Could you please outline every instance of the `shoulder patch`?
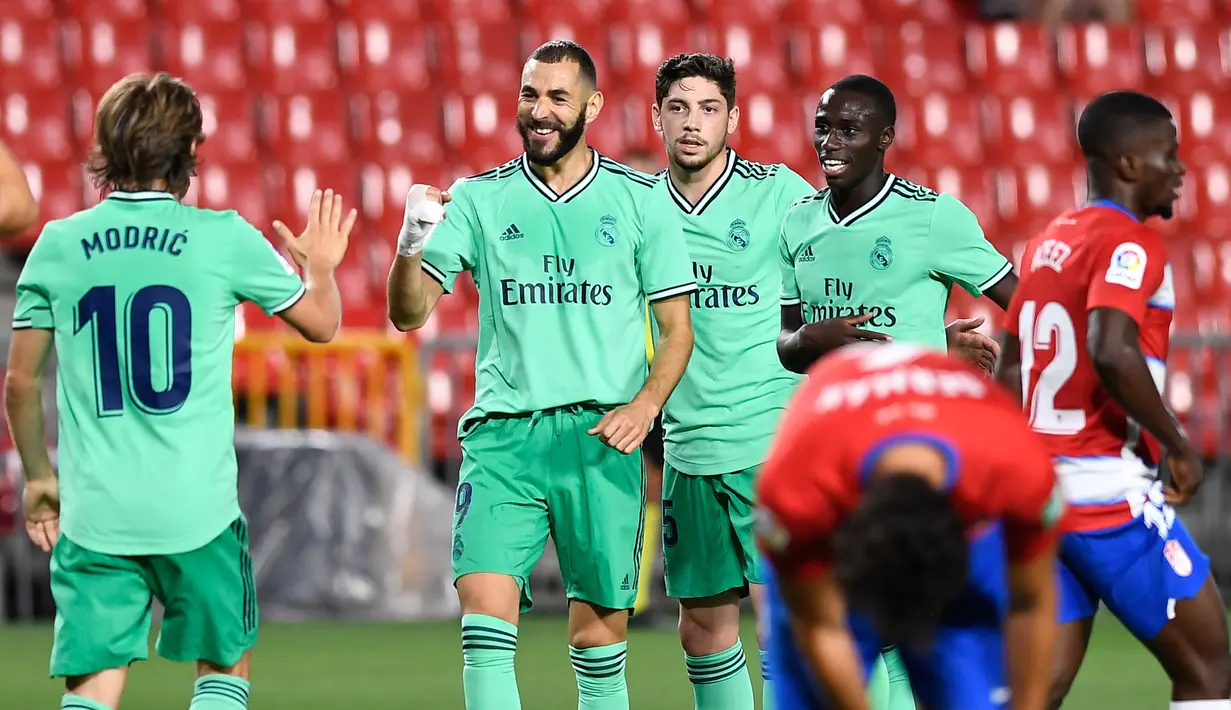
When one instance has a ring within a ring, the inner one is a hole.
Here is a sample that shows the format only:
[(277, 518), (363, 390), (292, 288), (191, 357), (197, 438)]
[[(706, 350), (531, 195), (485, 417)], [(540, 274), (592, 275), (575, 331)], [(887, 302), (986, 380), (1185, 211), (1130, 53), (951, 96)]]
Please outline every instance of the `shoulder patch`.
[(896, 176), (890, 191), (894, 194), (905, 199), (926, 202), (935, 202), (939, 196), (937, 192), (928, 187), (917, 184)]
[(1133, 242), (1123, 242), (1117, 246), (1111, 257), (1104, 279), (1107, 283), (1119, 285), (1136, 290), (1142, 287), (1146, 271), (1147, 259), (1146, 251), (1140, 244)]

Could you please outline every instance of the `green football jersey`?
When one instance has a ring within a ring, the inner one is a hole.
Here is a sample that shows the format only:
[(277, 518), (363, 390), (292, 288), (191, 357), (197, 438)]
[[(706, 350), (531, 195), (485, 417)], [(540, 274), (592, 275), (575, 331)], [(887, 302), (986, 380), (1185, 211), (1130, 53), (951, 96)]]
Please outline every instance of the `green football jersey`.
[(93, 551), (120, 555), (177, 554), (205, 546), (239, 516), (232, 391), (232, 366), (235, 308), (244, 300), (254, 301), (271, 314), (290, 308), (305, 292), (297, 272), (256, 229), (232, 211), (222, 212), (187, 207), (163, 192), (114, 192), (96, 206), (45, 226), (19, 277), (13, 328), (52, 329), (57, 356), (57, 399), (59, 411), (58, 465), (62, 503), (62, 532), (75, 543)]
[(781, 365), (775, 344), (780, 330), (778, 298), (782, 277), (777, 255), (777, 238), (786, 210), (801, 197), (815, 193), (815, 188), (784, 165), (764, 165), (748, 161), (729, 151), (726, 171), (694, 206), (663, 176), (681, 216), (698, 289), (691, 297), (695, 347), (684, 376), (663, 410), (664, 458), (677, 470), (694, 475), (724, 474), (763, 463), (777, 423), (799, 378)]
[(479, 333), (476, 360), (475, 403), (458, 424), (461, 437), (473, 423), (491, 414), (523, 414), (571, 404), (618, 405), (630, 402), (644, 383), (647, 373), (644, 325), (644, 303), (687, 294), (697, 289), (677, 214), (664, 185), (651, 177), (594, 152), (591, 170), (573, 187), (559, 196), (533, 173), (525, 156), (478, 175), (458, 180), (449, 190), (452, 200), (446, 207), (447, 218), (434, 232), (423, 253), (423, 270), (450, 292), (460, 271), (471, 271), (479, 291)]
[(873, 316), (862, 326), (892, 336), (895, 340), (946, 350), (944, 320), (951, 288), (955, 283), (977, 297), (1012, 271), (1011, 263), (988, 242), (973, 213), (953, 197), (890, 175), (884, 187), (873, 199), (841, 220), (831, 208), (828, 188), (791, 206), (783, 223), (779, 243), (783, 282), (781, 303), (785, 306), (801, 305), (804, 323), (869, 314)]

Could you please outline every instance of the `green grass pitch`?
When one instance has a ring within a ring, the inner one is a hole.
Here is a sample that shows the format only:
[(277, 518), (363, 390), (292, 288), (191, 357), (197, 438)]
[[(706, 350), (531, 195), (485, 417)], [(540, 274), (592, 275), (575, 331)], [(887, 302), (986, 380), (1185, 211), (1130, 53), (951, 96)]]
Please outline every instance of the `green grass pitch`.
[[(309, 623), (264, 625), (253, 659), (254, 681), (251, 706), (255, 710), (334, 710), (347, 707), (366, 710), (463, 709), (458, 622), (411, 623)], [(1117, 622), (1104, 614), (1095, 632), (1091, 650), (1066, 709), (1109, 707), (1119, 710), (1149, 710), (1167, 705), (1168, 682), (1151, 658)], [(517, 664), (522, 704), (528, 710), (573, 710), (576, 706), (575, 680), (567, 656), (564, 618), (528, 616), (522, 624)], [(635, 630), (630, 637), (628, 667), (631, 707), (637, 710), (688, 710), (692, 707), (691, 690), (684, 673), (682, 654), (673, 630)], [(57, 709), (62, 686), (46, 677), (51, 630), (49, 625), (0, 627), (0, 707), (39, 710)], [(122, 710), (161, 710), (187, 707), (191, 692), (192, 668), (159, 660), (134, 666)], [(748, 659), (759, 692), (755, 652)], [(756, 648), (751, 628), (746, 629), (747, 648)]]

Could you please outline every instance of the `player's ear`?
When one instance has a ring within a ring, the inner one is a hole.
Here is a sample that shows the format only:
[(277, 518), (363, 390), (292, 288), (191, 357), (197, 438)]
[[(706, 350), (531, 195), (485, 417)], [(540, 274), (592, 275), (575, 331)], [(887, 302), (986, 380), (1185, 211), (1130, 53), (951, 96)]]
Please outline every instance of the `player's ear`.
[(602, 110), (605, 100), (603, 93), (599, 90), (595, 90), (586, 101), (585, 112), (587, 123), (591, 122), (598, 117)]
[(1141, 176), (1143, 163), (1139, 156), (1132, 154), (1124, 154), (1111, 161), (1113, 165), (1118, 177), (1125, 182), (1135, 182), (1139, 180)]
[(653, 103), (651, 109), (651, 116), (653, 128), (658, 135), (663, 135), (663, 131), (661, 109), (657, 103)]
[(739, 124), (741, 113), (738, 105), (730, 107), (728, 116), (727, 135), (729, 136), (735, 133)]
[(882, 132), (878, 144), (878, 149), (881, 153), (886, 152), (893, 143), (895, 136), (895, 127), (891, 125), (885, 128)]

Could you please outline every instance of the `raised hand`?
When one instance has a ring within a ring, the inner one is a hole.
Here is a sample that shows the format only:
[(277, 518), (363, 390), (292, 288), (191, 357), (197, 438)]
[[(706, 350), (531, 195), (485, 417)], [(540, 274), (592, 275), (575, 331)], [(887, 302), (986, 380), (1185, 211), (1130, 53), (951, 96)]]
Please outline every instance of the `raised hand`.
[(331, 190), (315, 190), (311, 196), (307, 214), (307, 225), (297, 238), (284, 223), (275, 220), (273, 227), (286, 243), (291, 256), (300, 267), (312, 266), (332, 271), (341, 263), (347, 250), (350, 234), (357, 219), (357, 210), (351, 209), (343, 221), (343, 201), (340, 194), (336, 194)]
[(999, 344), (994, 340), (976, 331), (986, 320), (982, 317), (959, 319), (945, 327), (949, 350), (966, 358), (989, 373), (993, 372), (1000, 350)]

